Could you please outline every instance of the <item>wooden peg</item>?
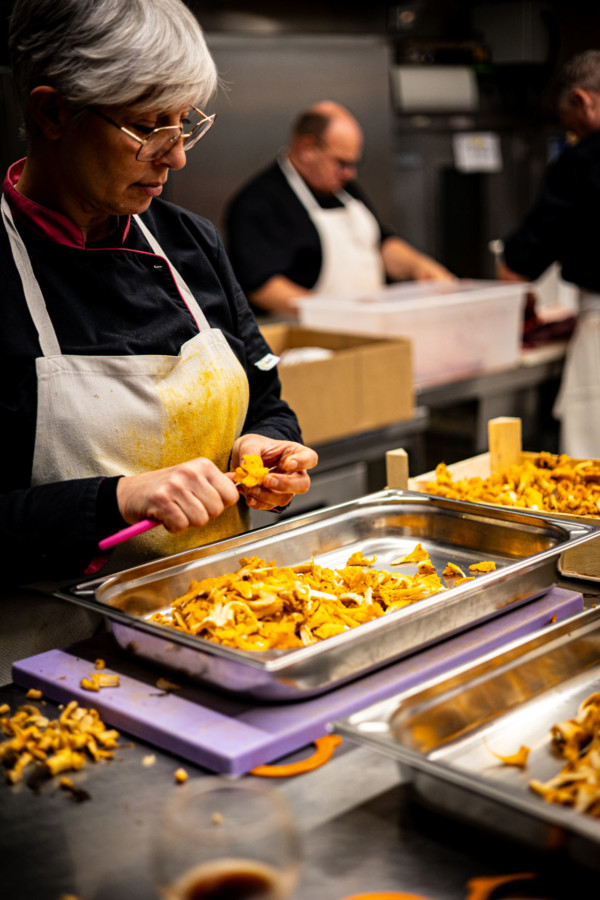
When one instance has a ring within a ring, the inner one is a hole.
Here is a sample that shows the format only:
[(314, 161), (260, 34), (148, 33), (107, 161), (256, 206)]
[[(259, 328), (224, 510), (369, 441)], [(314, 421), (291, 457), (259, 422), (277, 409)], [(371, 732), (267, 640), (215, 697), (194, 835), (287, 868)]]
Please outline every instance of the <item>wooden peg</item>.
[(386, 451), (386, 465), (387, 487), (400, 490), (408, 490), (408, 485), (409, 473), (408, 454), (403, 448)]
[(511, 465), (520, 463), (522, 454), (522, 440), (521, 419), (516, 417), (499, 417), (494, 419), (490, 419), (488, 423), (488, 442), (490, 457), (490, 470), (492, 474), (496, 474)]

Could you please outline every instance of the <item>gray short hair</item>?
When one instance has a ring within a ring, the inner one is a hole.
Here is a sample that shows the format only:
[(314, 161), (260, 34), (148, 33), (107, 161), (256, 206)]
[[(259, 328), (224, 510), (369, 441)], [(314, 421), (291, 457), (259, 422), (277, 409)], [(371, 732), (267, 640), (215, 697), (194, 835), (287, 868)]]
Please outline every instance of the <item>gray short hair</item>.
[(9, 24), (9, 51), (14, 80), (24, 112), (27, 117), (29, 93), (38, 85), (52, 85), (75, 111), (94, 104), (111, 106), (134, 105), (140, 110), (159, 109), (167, 110), (190, 105), (204, 106), (214, 93), (218, 82), (216, 69), (197, 19), (181, 0), (16, 0)]

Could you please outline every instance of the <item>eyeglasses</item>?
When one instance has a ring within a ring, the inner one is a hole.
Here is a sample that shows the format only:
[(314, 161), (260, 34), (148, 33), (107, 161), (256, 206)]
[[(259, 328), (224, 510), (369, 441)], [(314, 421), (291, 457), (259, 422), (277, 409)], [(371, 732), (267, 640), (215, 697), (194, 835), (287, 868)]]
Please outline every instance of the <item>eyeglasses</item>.
[(331, 161), (338, 170), (355, 171), (360, 161), (359, 159), (351, 160), (343, 159), (333, 154), (328, 144), (321, 138), (315, 136), (317, 145)]
[(193, 111), (201, 118), (192, 125), (189, 131), (185, 132), (183, 123), (179, 125), (158, 127), (151, 130), (144, 139), (127, 128), (115, 122), (95, 107), (89, 106), (92, 112), (130, 137), (141, 145), (136, 153), (136, 159), (141, 162), (152, 161), (168, 153), (174, 145), (183, 137), (183, 148), (186, 152), (192, 147), (204, 136), (214, 123), (216, 114), (208, 116), (199, 109), (192, 107)]

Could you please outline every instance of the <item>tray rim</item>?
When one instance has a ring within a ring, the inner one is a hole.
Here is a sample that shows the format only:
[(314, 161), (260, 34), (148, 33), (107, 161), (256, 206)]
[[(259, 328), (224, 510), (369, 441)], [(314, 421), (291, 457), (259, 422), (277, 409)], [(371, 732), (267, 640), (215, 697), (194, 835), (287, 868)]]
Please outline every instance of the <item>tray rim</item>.
[[(533, 794), (522, 793), (510, 783), (499, 784), (478, 774), (459, 769), (442, 759), (432, 759), (426, 755), (396, 742), (389, 733), (388, 722), (402, 704), (416, 703), (420, 695), (429, 695), (432, 701), (459, 689), (461, 676), (473, 673), (472, 683), (485, 677), (485, 669), (490, 662), (524, 648), (525, 652), (516, 657), (516, 664), (524, 659), (528, 647), (532, 651), (556, 641), (563, 635), (578, 630), (584, 632), (600, 627), (600, 607), (584, 610), (565, 620), (509, 642), (502, 647), (426, 681), (331, 723), (328, 730), (337, 733), (360, 745), (366, 745), (397, 762), (403, 772), (409, 771), (408, 783), (414, 783), (414, 773), (422, 773), (499, 804), (510, 807), (546, 824), (559, 826), (566, 831), (600, 843), (600, 820), (568, 808), (549, 803)], [(369, 723), (378, 727), (362, 731), (357, 724), (357, 719), (364, 723), (365, 717), (369, 717)], [(509, 668), (512, 661), (507, 661), (502, 668)]]
[(600, 534), (600, 517), (574, 517), (530, 509), (448, 498), (418, 490), (386, 488), (359, 498), (307, 513), (230, 538), (208, 544), (102, 577), (70, 586), (77, 588), (91, 586), (94, 591), (105, 590), (127, 576), (144, 578), (144, 570), (149, 569), (148, 578), (158, 570), (189, 565), (208, 556), (216, 556), (238, 546), (242, 547), (262, 542), (271, 536), (283, 534), (290, 530), (298, 529), (311, 522), (328, 517), (345, 509), (360, 508), (377, 502), (385, 504), (395, 500), (404, 500), (460, 510), (467, 515), (487, 515), (496, 519), (517, 520), (521, 518), (541, 521), (545, 527), (550, 529), (577, 530), (577, 526), (583, 526), (582, 533), (579, 537), (568, 539), (573, 546), (587, 541)]

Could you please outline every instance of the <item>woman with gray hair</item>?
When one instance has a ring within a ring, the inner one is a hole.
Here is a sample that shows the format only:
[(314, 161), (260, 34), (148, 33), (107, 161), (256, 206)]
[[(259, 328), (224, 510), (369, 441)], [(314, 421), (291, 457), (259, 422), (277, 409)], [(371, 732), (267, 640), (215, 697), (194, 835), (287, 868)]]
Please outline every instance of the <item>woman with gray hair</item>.
[[(16, 0), (10, 22), (9, 47), (13, 76), (24, 111), (28, 156), (10, 166), (3, 185), (0, 254), (2, 259), (4, 324), (0, 338), (0, 420), (5, 438), (5, 465), (1, 472), (0, 535), (4, 580), (20, 585), (40, 579), (80, 577), (85, 570), (107, 572), (146, 559), (235, 534), (245, 529), (245, 517), (232, 473), (244, 454), (260, 454), (271, 474), (245, 498), (255, 508), (281, 507), (310, 486), (307, 470), (317, 463), (316, 453), (302, 444), (296, 417), (282, 399), (274, 361), (231, 270), (216, 229), (207, 220), (159, 199), (170, 172), (184, 167), (187, 154), (207, 132), (215, 118), (202, 111), (216, 90), (217, 74), (197, 20), (180, 0)], [(162, 525), (117, 548), (110, 561), (98, 557), (98, 540), (144, 518)]]

